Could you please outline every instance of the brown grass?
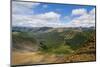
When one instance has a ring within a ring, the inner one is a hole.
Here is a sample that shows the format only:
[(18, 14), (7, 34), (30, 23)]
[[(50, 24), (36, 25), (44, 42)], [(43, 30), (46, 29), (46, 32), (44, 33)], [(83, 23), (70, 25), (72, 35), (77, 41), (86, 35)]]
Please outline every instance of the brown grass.
[(54, 55), (52, 53), (52, 55), (40, 53), (38, 52), (27, 52), (23, 53), (17, 52), (13, 52), (12, 55), (12, 65), (18, 65), (31, 64), (40, 64), (53, 63), (59, 63), (68, 62), (72, 62), (85, 61), (92, 61), (96, 60), (95, 57), (95, 55), (93, 54), (81, 54), (71, 55), (67, 56), (69, 55), (60, 56)]

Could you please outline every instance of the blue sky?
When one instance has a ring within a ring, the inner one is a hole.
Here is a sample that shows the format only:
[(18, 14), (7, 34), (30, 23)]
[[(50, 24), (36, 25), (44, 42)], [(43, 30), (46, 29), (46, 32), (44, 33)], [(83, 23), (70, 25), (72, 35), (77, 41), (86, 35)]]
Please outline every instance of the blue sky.
[[(36, 11), (36, 13), (43, 13), (47, 12), (52, 11), (62, 14), (62, 16), (70, 15), (72, 10), (75, 9), (85, 8), (88, 12), (94, 8), (93, 6), (87, 6), (77, 5), (65, 4), (61, 4), (47, 3), (41, 3), (38, 7), (34, 9), (32, 9)], [(43, 6), (46, 6), (44, 9)]]
[(46, 26), (57, 27), (65, 27), (84, 26), (82, 27), (87, 26), (85, 27), (91, 26), (95, 26), (95, 6), (84, 6), (80, 5), (64, 4), (60, 4), (48, 3), (44, 3), (28, 2), (23, 2), (13, 1), (12, 4), (12, 25), (15, 26), (25, 26), (40, 27)]

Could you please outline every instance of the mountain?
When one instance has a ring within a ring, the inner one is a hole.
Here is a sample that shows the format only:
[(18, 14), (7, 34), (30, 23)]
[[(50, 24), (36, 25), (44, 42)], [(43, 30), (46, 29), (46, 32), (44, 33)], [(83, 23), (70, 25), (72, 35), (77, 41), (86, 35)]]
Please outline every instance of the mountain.
[(65, 62), (71, 62), (84, 61), (95, 61), (96, 59), (96, 50), (95, 39), (95, 35), (94, 35), (90, 38), (92, 39), (90, 39), (83, 45), (78, 49), (77, 49), (75, 53), (74, 53), (68, 57), (67, 56), (68, 61)]
[(36, 39), (35, 40), (34, 36), (29, 37), (31, 36), (27, 33), (19, 32), (13, 32), (12, 35), (12, 42), (13, 46), (12, 47), (13, 51), (37, 51), (39, 47), (38, 48), (38, 43)]
[(59, 28), (43, 27), (33, 27), (35, 28), (27, 27), (29, 28), (23, 27), (14, 27), (12, 30), (12, 60), (12, 64), (16, 65), (19, 64), (40, 64), (53, 63), (72, 62), (89, 61), (95, 61), (96, 59), (96, 51), (95, 30), (93, 27), (85, 28), (81, 27), (71, 28)]
[(12, 27), (12, 31), (15, 32), (42, 32), (46, 31), (50, 29), (52, 29), (52, 27)]
[[(64, 49), (68, 49), (70, 47), (69, 51), (70, 50), (72, 50), (68, 52), (72, 52), (72, 51), (77, 49), (81, 47), (81, 45), (83, 45), (88, 39), (89, 41), (90, 36), (96, 31), (92, 28), (59, 28), (43, 27), (30, 28), (22, 27), (13, 27), (13, 28), (12, 32), (13, 30), (12, 36), (14, 47), (14, 48), (18, 49), (16, 48), (20, 48), (24, 49), (25, 47), (26, 51), (29, 46), (30, 50), (33, 49), (34, 52), (34, 49), (41, 50), (38, 48), (40, 48), (44, 51), (53, 52), (57, 51), (59, 54), (60, 49), (59, 51), (57, 50), (54, 49), (56, 48), (62, 49), (64, 47), (61, 46), (67, 47)], [(34, 48), (31, 47), (33, 46)], [(58, 48), (61, 47), (62, 47), (62, 48)]]

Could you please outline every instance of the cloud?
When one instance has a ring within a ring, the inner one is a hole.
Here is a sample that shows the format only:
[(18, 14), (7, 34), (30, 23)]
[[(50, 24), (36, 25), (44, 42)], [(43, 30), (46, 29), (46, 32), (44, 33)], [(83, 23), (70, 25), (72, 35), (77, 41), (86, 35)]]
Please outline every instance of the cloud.
[(29, 26), (36, 27), (39, 26), (37, 27), (49, 26), (53, 27), (60, 26), (61, 25), (60, 20), (60, 14), (53, 12), (48, 12), (46, 13), (34, 15), (13, 15), (12, 22), (14, 23), (11, 25), (16, 26)]
[[(28, 16), (21, 15), (17, 15), (15, 16), (14, 14), (13, 18), (13, 22), (14, 22), (13, 26), (25, 26), (38, 27), (42, 27), (46, 26), (51, 27), (81, 27), (79, 26), (84, 27), (96, 26), (95, 25), (95, 19), (94, 15), (96, 14), (91, 13), (92, 9), (88, 14), (84, 14), (71, 20), (70, 22), (66, 23), (62, 23), (62, 21), (60, 19), (61, 15), (55, 12), (47, 12), (42, 14), (32, 15), (26, 15)], [(69, 16), (65, 16), (67, 17), (63, 17), (66, 18), (71, 18)]]
[(80, 9), (73, 9), (72, 11), (72, 15), (82, 15), (87, 13), (87, 10), (83, 8), (78, 8)]
[(12, 13), (15, 14), (33, 14), (33, 10), (31, 10), (40, 4), (41, 3), (35, 3), (29, 2), (31, 3), (25, 2), (17, 2), (13, 1), (12, 4)]
[(72, 26), (80, 27), (78, 26), (86, 27), (95, 26), (95, 9), (94, 8), (89, 12), (90, 13), (86, 12), (82, 14), (81, 15), (81, 16), (75, 18), (71, 21), (69, 25)]
[(46, 13), (37, 15), (38, 18), (44, 20), (51, 22), (55, 23), (53, 22), (59, 22), (60, 17), (61, 15), (55, 12), (48, 12)]
[(12, 11), (13, 15), (12, 16), (12, 25), (15, 26), (30, 26), (35, 27), (39, 26), (37, 27), (48, 26), (58, 26), (59, 25), (60, 27), (60, 17), (61, 15), (55, 12), (53, 12), (53, 11), (40, 14), (34, 14), (33, 12), (34, 10), (32, 9), (36, 7), (41, 4), (37, 3), (33, 3), (23, 2), (13, 2), (12, 5), (13, 6), (12, 9), (13, 7)]
[[(71, 14), (69, 14), (73, 16), (76, 15), (80, 15), (80, 16), (72, 18), (73, 17), (69, 16), (62, 17), (61, 14), (57, 13), (58, 12), (51, 11), (39, 14), (34, 14), (34, 8), (38, 7), (40, 4), (41, 3), (22, 2), (12, 2), (12, 26), (20, 26), (35, 27), (42, 27), (46, 26), (51, 27), (77, 27), (81, 26), (84, 27), (95, 26), (95, 11), (94, 7), (91, 11), (87, 12), (87, 10), (83, 8), (75, 9), (73, 9)], [(63, 18), (63, 20), (60, 19)], [(65, 22), (66, 20), (66, 24)]]

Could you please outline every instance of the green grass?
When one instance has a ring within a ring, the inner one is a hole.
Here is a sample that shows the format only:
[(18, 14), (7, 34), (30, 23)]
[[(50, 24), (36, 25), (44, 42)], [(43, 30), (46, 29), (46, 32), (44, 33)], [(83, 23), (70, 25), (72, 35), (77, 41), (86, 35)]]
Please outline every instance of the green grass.
[(12, 34), (12, 38), (14, 43), (20, 42), (29, 41), (33, 43), (36, 43), (36, 39), (32, 36), (31, 36), (26, 32), (19, 32), (15, 34), (13, 32)]
[(80, 32), (72, 30), (68, 30), (68, 31), (59, 32), (55, 31), (46, 33), (38, 33), (34, 35), (34, 32), (17, 32), (15, 35), (13, 31), (12, 36), (13, 43), (19, 43), (19, 44), (26, 41), (33, 43), (33, 44), (38, 42), (38, 47), (40, 48), (39, 50), (46, 53), (61, 54), (69, 54), (75, 52), (73, 51), (81, 47), (84, 43), (90, 39), (93, 34), (94, 36), (94, 31), (84, 31)]

